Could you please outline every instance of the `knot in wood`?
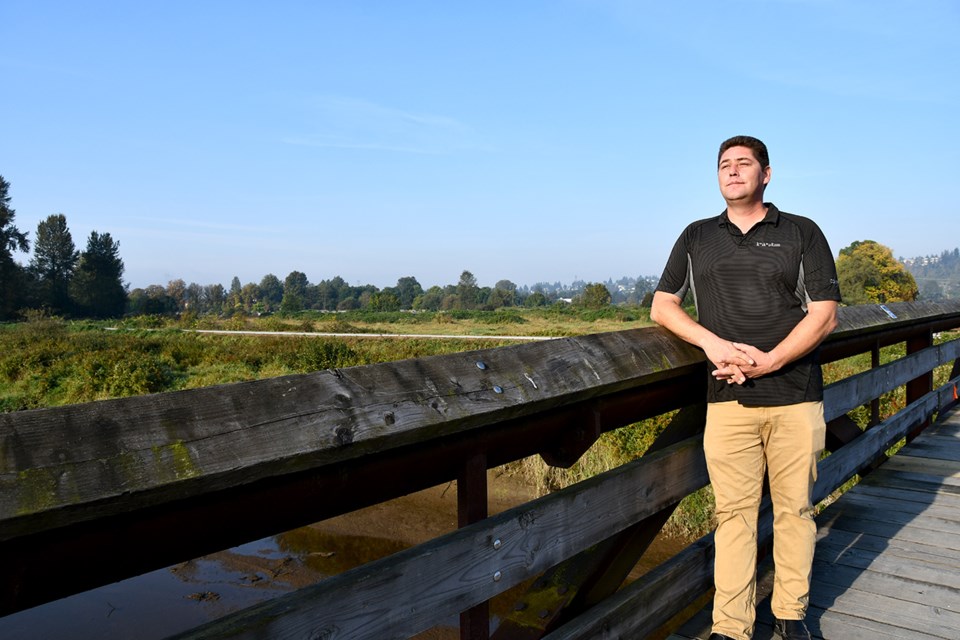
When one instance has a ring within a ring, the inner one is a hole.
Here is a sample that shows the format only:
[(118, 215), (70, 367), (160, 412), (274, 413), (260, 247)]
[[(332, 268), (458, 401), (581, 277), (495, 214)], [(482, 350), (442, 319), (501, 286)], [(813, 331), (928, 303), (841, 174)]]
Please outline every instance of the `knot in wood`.
[(335, 435), (337, 440), (340, 445), (344, 445), (352, 443), (353, 439), (353, 435), (352, 431), (349, 427), (343, 426), (338, 426), (335, 431)]

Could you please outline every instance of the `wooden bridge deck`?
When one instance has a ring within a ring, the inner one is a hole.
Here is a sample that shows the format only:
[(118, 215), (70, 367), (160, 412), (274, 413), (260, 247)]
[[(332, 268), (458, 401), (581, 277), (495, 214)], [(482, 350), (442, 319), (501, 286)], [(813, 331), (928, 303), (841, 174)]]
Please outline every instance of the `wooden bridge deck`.
[[(828, 640), (893, 639), (960, 639), (960, 410), (951, 411), (818, 516), (819, 529), (807, 623), (814, 637)], [(773, 639), (769, 595), (772, 585), (772, 567), (762, 564), (758, 592), (758, 617), (755, 640)], [(710, 633), (710, 611), (707, 607), (669, 639), (707, 638)]]

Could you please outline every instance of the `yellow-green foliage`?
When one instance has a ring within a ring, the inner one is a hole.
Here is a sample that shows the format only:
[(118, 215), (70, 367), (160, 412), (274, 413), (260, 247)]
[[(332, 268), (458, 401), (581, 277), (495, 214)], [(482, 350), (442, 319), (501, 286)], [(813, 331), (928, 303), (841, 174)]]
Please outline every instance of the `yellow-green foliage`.
[(892, 252), (888, 247), (871, 240), (855, 242), (841, 250), (836, 262), (841, 291), (846, 304), (860, 304), (905, 301), (916, 300), (918, 293), (918, 287), (913, 277), (899, 261), (895, 259)]

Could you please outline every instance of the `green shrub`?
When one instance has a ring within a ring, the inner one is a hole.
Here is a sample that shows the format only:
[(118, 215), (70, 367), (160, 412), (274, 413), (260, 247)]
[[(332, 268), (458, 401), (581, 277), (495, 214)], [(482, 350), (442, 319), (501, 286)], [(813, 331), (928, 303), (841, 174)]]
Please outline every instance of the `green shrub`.
[(295, 349), (286, 351), (278, 361), (296, 373), (304, 373), (333, 368), (351, 366), (357, 362), (357, 354), (342, 341), (319, 338), (305, 338), (296, 341)]
[(170, 368), (161, 357), (146, 357), (142, 355), (138, 357), (121, 359), (113, 363), (104, 380), (104, 391), (111, 397), (117, 397), (150, 394), (162, 391), (170, 385), (174, 377)]

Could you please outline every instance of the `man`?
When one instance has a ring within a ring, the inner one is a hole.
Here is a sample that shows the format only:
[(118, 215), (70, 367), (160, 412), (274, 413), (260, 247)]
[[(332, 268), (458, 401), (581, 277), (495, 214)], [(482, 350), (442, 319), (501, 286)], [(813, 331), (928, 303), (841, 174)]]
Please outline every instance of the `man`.
[[(767, 148), (759, 139), (738, 135), (721, 143), (718, 158), (718, 182), (727, 207), (719, 216), (694, 222), (686, 228), (673, 248), (654, 296), (650, 317), (682, 339), (703, 349), (709, 362), (708, 405), (704, 441), (705, 456), (716, 499), (715, 597), (711, 640), (751, 639), (755, 619), (756, 529), (764, 475), (768, 471), (774, 515), (774, 557), (776, 575), (771, 604), (776, 621), (775, 632), (785, 640), (811, 638), (804, 623), (816, 533), (811, 501), (817, 461), (826, 437), (822, 403), (822, 377), (816, 347), (836, 327), (836, 310), (840, 297), (834, 261), (826, 239), (812, 220), (781, 211), (762, 197), (772, 175)], [(697, 321), (690, 317), (680, 305), (689, 290), (697, 307)]]

